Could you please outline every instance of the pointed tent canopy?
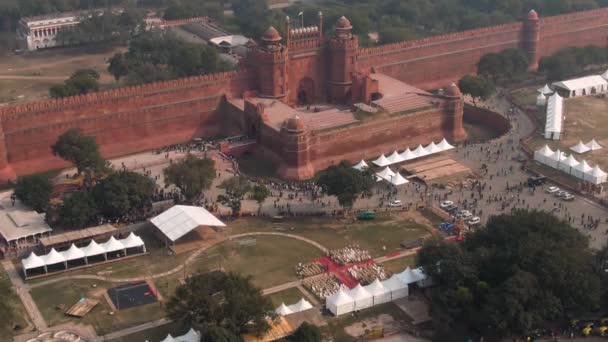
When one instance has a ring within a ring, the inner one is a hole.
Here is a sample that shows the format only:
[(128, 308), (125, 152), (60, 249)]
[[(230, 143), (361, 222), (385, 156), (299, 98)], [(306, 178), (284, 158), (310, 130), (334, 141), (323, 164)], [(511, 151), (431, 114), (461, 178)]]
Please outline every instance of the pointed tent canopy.
[(382, 154), (379, 158), (371, 162), (374, 164), (380, 167), (386, 166), (391, 164), (389, 160)]
[(537, 151), (540, 154), (546, 157), (549, 157), (555, 153), (548, 145), (545, 145), (544, 147)]
[(572, 156), (574, 155), (569, 155), (567, 158), (562, 161), (562, 164), (566, 165), (570, 167), (573, 167), (579, 164), (579, 162)]
[(413, 269), (411, 272), (416, 282), (418, 282), (427, 279), (427, 277), (422, 268), (420, 266), (419, 268)]
[(176, 342), (178, 341), (174, 339), (171, 335), (172, 334), (168, 334), (166, 338), (161, 341), (162, 342)]
[(593, 168), (585, 161), (587, 160), (583, 160), (583, 161), (573, 168), (576, 168), (574, 169), (583, 173), (589, 173), (591, 172)]
[(593, 151), (598, 150), (604, 148), (599, 144), (597, 143), (595, 139), (593, 139), (585, 145), (587, 146), (585, 147), (589, 148), (589, 150)]
[(437, 146), (434, 142), (432, 142), (427, 146), (424, 148), (427, 150), (428, 154), (433, 154), (441, 152), (442, 150), (439, 148)]
[(396, 175), (395, 174), (390, 168), (391, 167), (386, 167), (380, 172), (376, 173), (376, 177), (377, 176), (383, 179), (388, 180), (390, 181), (391, 177)]
[(53, 248), (52, 248), (50, 252), (48, 254), (41, 257), (46, 265), (52, 265), (60, 263), (64, 263), (66, 260), (64, 256)]
[(415, 154), (419, 157), (422, 157), (428, 155), (429, 153), (422, 145), (418, 145), (418, 147), (412, 152)]
[(395, 275), (404, 283), (409, 285), (410, 284), (416, 282), (416, 280), (415, 276), (409, 266), (405, 269), (405, 270)]
[(373, 296), (376, 296), (384, 294), (389, 291), (382, 285), (382, 284), (378, 278), (376, 278), (376, 280), (370, 284), (366, 286), (365, 285), (365, 290)]
[(608, 70), (607, 70), (600, 76), (606, 80), (608, 80)]
[(349, 295), (354, 301), (366, 299), (371, 297), (371, 294), (364, 289), (361, 285), (360, 283), (348, 292)]
[(405, 159), (401, 157), (397, 151), (396, 150), (387, 158), (391, 164), (399, 163), (405, 161)]
[(354, 302), (353, 301), (353, 299), (346, 293), (344, 291), (341, 287), (337, 292), (327, 298), (327, 302), (337, 306), (346, 304)]
[(31, 252), (30, 256), (24, 259), (22, 259), (22, 264), (24, 269), (31, 269), (45, 266), (46, 265), (44, 260), (33, 252)]
[(538, 92), (544, 95), (550, 94), (554, 92), (549, 86), (548, 84), (544, 84), (546, 85), (542, 88), (538, 89)]
[(181, 342), (200, 342), (201, 338), (201, 334), (197, 331), (192, 328), (187, 332), (187, 333), (181, 336), (176, 337), (175, 340)]
[(418, 155), (417, 155), (411, 151), (409, 147), (399, 155), (406, 161), (414, 159), (418, 157)]
[(91, 240), (89, 244), (90, 245), (88, 245), (82, 249), (87, 257), (99, 255), (104, 254), (106, 251), (98, 244), (93, 240)]
[(390, 178), (390, 183), (396, 186), (397, 186), (409, 183), (409, 181), (402, 177), (400, 173), (398, 171), (395, 175)]
[(361, 171), (368, 168), (369, 167), (367, 163), (363, 160), (361, 160), (358, 164), (354, 165), (353, 168), (358, 170)]
[(62, 253), (64, 257), (67, 261), (82, 259), (86, 256), (83, 250), (77, 247), (73, 244), (72, 244), (69, 249), (63, 252)]
[(565, 156), (563, 152), (560, 151), (562, 150), (557, 149), (550, 157), (551, 160), (558, 161), (558, 162), (564, 160), (565, 158)]
[(283, 302), (280, 306), (275, 309), (275, 312), (279, 315), (283, 316), (288, 315), (293, 313)]
[(590, 151), (590, 148), (585, 145), (580, 139), (578, 143), (578, 144), (570, 148), (573, 151), (580, 154)]
[(300, 298), (302, 299), (295, 304), (288, 306), (288, 309), (292, 311), (294, 313), (304, 311), (313, 308), (313, 306), (307, 301), (304, 298)]
[(599, 165), (595, 165), (590, 173), (592, 176), (597, 177), (603, 177), (607, 175), (607, 173), (600, 169)]
[(120, 243), (126, 248), (140, 247), (144, 245), (144, 243), (142, 239), (138, 236), (131, 232), (127, 238), (119, 240), (119, 244)]
[(456, 148), (455, 147), (448, 143), (446, 139), (445, 138), (436, 146), (439, 148), (443, 151), (448, 150)]
[(109, 240), (106, 242), (101, 244), (100, 246), (104, 249), (106, 253), (122, 250), (126, 249), (125, 248), (121, 243), (112, 236), (111, 236)]

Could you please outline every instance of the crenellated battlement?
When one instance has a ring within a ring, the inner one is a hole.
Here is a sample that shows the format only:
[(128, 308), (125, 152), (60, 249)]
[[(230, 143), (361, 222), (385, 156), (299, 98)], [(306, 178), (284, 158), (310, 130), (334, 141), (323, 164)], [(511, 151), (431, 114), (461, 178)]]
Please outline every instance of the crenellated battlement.
[(561, 23), (573, 21), (598, 17), (604, 16), (608, 16), (608, 8), (599, 8), (599, 9), (577, 12), (566, 14), (560, 15), (541, 18), (539, 20), (541, 25), (545, 25)]
[(328, 44), (331, 49), (354, 49), (358, 48), (358, 38), (355, 34), (349, 39), (333, 38), (329, 40)]
[(81, 105), (103, 104), (105, 102), (111, 102), (119, 98), (132, 97), (147, 94), (160, 93), (169, 90), (213, 83), (217, 83), (228, 82), (240, 78), (245, 78), (250, 77), (252, 72), (247, 69), (241, 69), (232, 71), (211, 74), (158, 82), (121, 88), (86, 94), (56, 99), (45, 100), (22, 104), (7, 106), (0, 109), (0, 118), (2, 121), (12, 118), (21, 114), (54, 110), (58, 110)]

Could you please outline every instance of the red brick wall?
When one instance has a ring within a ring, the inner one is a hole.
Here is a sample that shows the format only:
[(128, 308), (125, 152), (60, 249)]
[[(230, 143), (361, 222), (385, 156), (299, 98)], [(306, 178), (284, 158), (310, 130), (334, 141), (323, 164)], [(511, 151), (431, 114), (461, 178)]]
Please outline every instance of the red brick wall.
[(540, 19), (540, 43), (539, 50), (541, 56), (548, 56), (561, 49), (572, 46), (581, 46), (592, 45), (607, 46), (608, 32), (608, 7), (596, 10), (569, 14), (558, 16), (543, 18)]

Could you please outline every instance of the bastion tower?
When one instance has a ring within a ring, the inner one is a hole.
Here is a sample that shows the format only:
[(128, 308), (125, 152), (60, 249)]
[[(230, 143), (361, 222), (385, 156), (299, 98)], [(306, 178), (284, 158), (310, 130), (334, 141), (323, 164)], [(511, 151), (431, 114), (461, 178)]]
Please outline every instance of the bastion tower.
[(288, 48), (281, 43), (282, 38), (277, 30), (271, 26), (265, 32), (262, 38), (262, 46), (256, 47), (253, 51), (253, 62), (257, 70), (258, 86), (259, 96), (261, 97), (282, 100), (287, 96), (287, 70)]
[(284, 144), (282, 155), (283, 160), (279, 168), (279, 176), (285, 179), (308, 179), (313, 177), (314, 173), (310, 158), (310, 135), (308, 130), (301, 118), (295, 115), (293, 117), (285, 121), (280, 130), (281, 138)]
[(540, 23), (538, 14), (535, 10), (531, 10), (528, 14), (526, 18), (523, 23), (522, 44), (522, 49), (525, 51), (529, 58), (529, 70), (534, 71), (538, 69), (539, 55), (540, 31)]
[(328, 46), (328, 68), (329, 72), (328, 79), (328, 101), (334, 103), (347, 103), (351, 102), (351, 89), (353, 81), (353, 73), (356, 69), (356, 58), (358, 47), (358, 37), (352, 34), (352, 26), (350, 22), (346, 17), (342, 16), (338, 20), (335, 27), (335, 35), (329, 39)]
[(444, 89), (444, 95), (446, 99), (444, 110), (444, 115), (445, 119), (444, 124), (444, 131), (455, 141), (461, 141), (465, 139), (467, 135), (463, 126), (464, 102), (463, 96), (460, 90), (456, 84), (453, 83)]

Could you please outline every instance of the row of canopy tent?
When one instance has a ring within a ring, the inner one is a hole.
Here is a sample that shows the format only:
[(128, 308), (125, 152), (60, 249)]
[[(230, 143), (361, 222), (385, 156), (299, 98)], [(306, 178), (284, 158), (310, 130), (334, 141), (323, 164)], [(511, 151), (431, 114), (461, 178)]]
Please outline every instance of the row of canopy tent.
[(363, 309), (402, 298), (407, 297), (409, 293), (409, 285), (415, 283), (421, 286), (427, 286), (428, 280), (421, 268), (413, 269), (407, 268), (402, 272), (394, 275), (387, 280), (381, 281), (378, 279), (366, 286), (359, 284), (350, 290), (342, 287), (334, 294), (326, 298), (326, 308), (337, 316)]
[(53, 248), (48, 254), (39, 256), (32, 252), (27, 258), (22, 259), (22, 263), (25, 276), (27, 279), (27, 271), (33, 269), (40, 268), (44, 268), (45, 273), (48, 273), (48, 266), (62, 264), (67, 270), (69, 261), (78, 260), (83, 259), (88, 266), (88, 258), (100, 255), (103, 255), (106, 261), (108, 253), (119, 251), (123, 251), (126, 256), (127, 249), (142, 247), (144, 254), (146, 251), (145, 244), (140, 237), (131, 232), (125, 239), (117, 239), (112, 236), (109, 240), (103, 243), (99, 244), (91, 240), (88, 245), (82, 248), (78, 248), (73, 244), (65, 251), (59, 252)]
[(170, 334), (164, 339), (160, 342), (200, 342), (201, 340), (201, 332), (197, 331), (192, 328), (190, 328), (190, 330), (185, 334), (181, 336), (175, 337), (174, 337)]
[(580, 139), (578, 143), (578, 144), (569, 148), (573, 151), (580, 154), (586, 153), (586, 152), (598, 150), (604, 148), (594, 139), (593, 139), (586, 144), (584, 144)]
[[(383, 167), (407, 161), (419, 158), (452, 149), (455, 147), (450, 145), (445, 138), (440, 143), (436, 144), (432, 142), (425, 147), (419, 144), (416, 149), (412, 150), (408, 147), (404, 152), (400, 153), (396, 150), (388, 157), (383, 154), (371, 162), (379, 167)], [(363, 170), (369, 166), (363, 160), (353, 167), (359, 170)]]
[(539, 162), (552, 168), (560, 170), (582, 180), (590, 182), (594, 184), (601, 184), (607, 181), (608, 174), (602, 170), (597, 164), (593, 168), (584, 160), (581, 162), (575, 159), (573, 155), (567, 155), (558, 149), (554, 151), (546, 145), (544, 147), (534, 152), (534, 159)]
[(409, 183), (409, 181), (402, 176), (399, 172), (396, 173), (391, 170), (390, 167), (385, 167), (383, 170), (375, 174), (377, 178), (377, 181), (380, 181), (385, 180), (394, 185), (397, 186)]
[(288, 306), (283, 303), (278, 307), (274, 311), (279, 315), (284, 316), (304, 311), (308, 310), (312, 308), (313, 308), (312, 304), (303, 298), (300, 298), (302, 299), (295, 304), (293, 304)]

